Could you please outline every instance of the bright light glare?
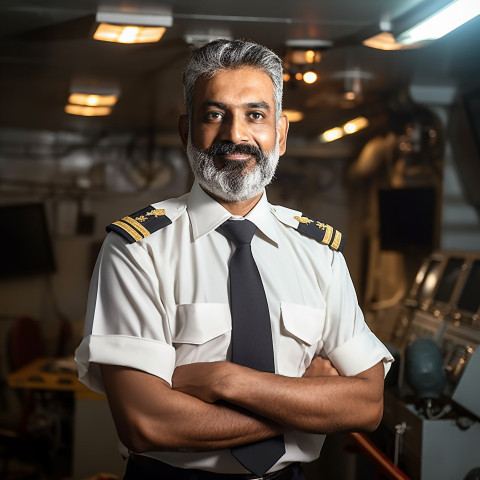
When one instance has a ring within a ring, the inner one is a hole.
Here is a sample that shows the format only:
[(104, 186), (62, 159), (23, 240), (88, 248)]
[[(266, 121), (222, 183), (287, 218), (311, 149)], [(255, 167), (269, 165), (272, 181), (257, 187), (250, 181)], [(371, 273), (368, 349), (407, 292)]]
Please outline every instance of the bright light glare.
[(292, 123), (301, 121), (304, 117), (304, 113), (298, 110), (290, 109), (285, 109), (281, 112), (286, 115), (289, 122)]
[(65, 112), (69, 114), (75, 115), (86, 116), (105, 116), (110, 114), (112, 109), (106, 106), (104, 107), (95, 107), (89, 106), (75, 105), (67, 104), (65, 107)]
[(330, 142), (338, 139), (344, 136), (344, 132), (342, 128), (340, 127), (335, 127), (331, 129), (324, 132), (320, 136), (320, 140), (323, 142)]
[(140, 31), (139, 27), (130, 26), (126, 26), (118, 38), (118, 42), (121, 43), (134, 43)]
[(397, 40), (399, 43), (410, 44), (426, 41), (431, 41), (442, 37), (473, 18), (480, 14), (480, 0), (456, 0), (434, 14), (398, 36)]
[(365, 46), (372, 48), (388, 51), (409, 49), (418, 48), (424, 46), (420, 44), (406, 45), (407, 44), (397, 42), (391, 32), (381, 32), (367, 39), (362, 42)]
[(366, 117), (358, 117), (344, 124), (343, 129), (346, 134), (351, 134), (356, 132), (362, 129), (367, 127), (369, 123)]
[(314, 63), (315, 61), (316, 54), (314, 50), (308, 50), (305, 52), (305, 56), (307, 63)]
[(330, 142), (341, 138), (346, 135), (355, 133), (362, 129), (366, 128), (369, 124), (369, 120), (365, 117), (361, 116), (353, 119), (346, 123), (341, 127), (335, 127), (324, 132), (319, 136), (320, 142)]
[(316, 73), (312, 71), (307, 71), (303, 76), (303, 81), (308, 84), (312, 84), (316, 81), (318, 77)]
[(97, 40), (112, 42), (131, 44), (134, 43), (150, 43), (159, 41), (163, 35), (166, 29), (165, 27), (144, 27), (131, 25), (127, 26), (123, 25), (116, 25), (104, 23), (101, 23), (94, 34), (93, 38)]
[(94, 94), (76, 93), (72, 93), (69, 97), (68, 102), (71, 104), (90, 106), (112, 106), (116, 104), (118, 98), (117, 95), (106, 95)]

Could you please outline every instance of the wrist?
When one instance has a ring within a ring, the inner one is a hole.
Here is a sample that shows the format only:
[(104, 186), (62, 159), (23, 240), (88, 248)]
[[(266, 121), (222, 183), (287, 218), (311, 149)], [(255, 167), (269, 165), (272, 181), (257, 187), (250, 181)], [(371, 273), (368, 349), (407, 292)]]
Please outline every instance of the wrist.
[(266, 374), (244, 366), (229, 362), (225, 362), (223, 371), (218, 386), (218, 393), (221, 399), (228, 402), (248, 409), (250, 406), (250, 401), (256, 394), (256, 389), (266, 379), (262, 376)]
[(216, 368), (214, 381), (212, 384), (212, 388), (215, 396), (220, 400), (229, 401), (229, 397), (232, 395), (232, 391), (235, 385), (236, 369), (238, 366), (233, 363), (229, 362), (218, 362)]

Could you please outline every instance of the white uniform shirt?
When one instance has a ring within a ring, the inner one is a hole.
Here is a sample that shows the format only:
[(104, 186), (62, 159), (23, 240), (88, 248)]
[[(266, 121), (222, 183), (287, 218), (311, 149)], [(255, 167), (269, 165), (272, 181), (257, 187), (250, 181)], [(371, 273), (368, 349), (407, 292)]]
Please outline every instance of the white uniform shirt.
[[(116, 233), (110, 233), (105, 240), (92, 277), (86, 317), (85, 336), (78, 349), (76, 357), (80, 380), (95, 391), (105, 391), (97, 363), (128, 366), (158, 376), (170, 383), (175, 366), (197, 362), (230, 360), (231, 320), (228, 296), (228, 264), (235, 247), (216, 229), (232, 215), (209, 196), (195, 183), (190, 194), (155, 204), (154, 208), (163, 209), (173, 223), (141, 240), (130, 244)], [(277, 374), (300, 378), (315, 356), (328, 357), (342, 376), (356, 375), (383, 360), (387, 373), (392, 356), (365, 323), (343, 255), (296, 231), (299, 212), (269, 204), (265, 195), (246, 217), (258, 227), (252, 242), (252, 251), (264, 284), (271, 318), (276, 370)], [(182, 468), (197, 468), (223, 473), (247, 473), (227, 449), (211, 452), (190, 453), (176, 452), (148, 452), (150, 456)], [(277, 471), (293, 461), (308, 462), (318, 458), (325, 436), (292, 431), (285, 435), (286, 453), (272, 469)]]

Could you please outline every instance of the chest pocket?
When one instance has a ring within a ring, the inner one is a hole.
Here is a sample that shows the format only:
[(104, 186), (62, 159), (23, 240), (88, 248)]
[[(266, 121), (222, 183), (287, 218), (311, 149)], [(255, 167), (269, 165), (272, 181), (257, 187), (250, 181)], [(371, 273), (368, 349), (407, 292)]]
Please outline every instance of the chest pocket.
[(175, 322), (172, 326), (172, 334), (174, 346), (176, 350), (176, 366), (194, 362), (226, 360), (226, 356), (231, 335), (231, 318), (229, 305), (218, 303), (196, 303), (178, 305), (176, 311)]
[(286, 353), (277, 357), (277, 363), (278, 373), (289, 376), (301, 376), (312, 360), (316, 352), (320, 351), (323, 345), (322, 337), (324, 328), (326, 311), (324, 303), (318, 307), (311, 307), (306, 305), (287, 303), (281, 302), (281, 315), (282, 321), (279, 351)]

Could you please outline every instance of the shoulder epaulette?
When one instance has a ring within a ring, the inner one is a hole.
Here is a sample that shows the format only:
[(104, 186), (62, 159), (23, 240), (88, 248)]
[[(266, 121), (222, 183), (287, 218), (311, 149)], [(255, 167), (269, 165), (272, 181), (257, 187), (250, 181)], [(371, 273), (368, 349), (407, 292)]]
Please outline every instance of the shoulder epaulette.
[(120, 235), (130, 243), (134, 243), (147, 237), (153, 233), (163, 228), (172, 223), (171, 219), (166, 214), (165, 209), (156, 208), (151, 205), (147, 207), (121, 219), (112, 223), (106, 227), (107, 232), (113, 231)]
[(297, 231), (302, 234), (313, 238), (325, 245), (328, 245), (331, 249), (342, 252), (344, 247), (345, 241), (344, 237), (341, 232), (335, 229), (331, 226), (311, 218), (307, 217), (302, 215), (303, 216), (294, 216), (294, 219), (298, 222)]

